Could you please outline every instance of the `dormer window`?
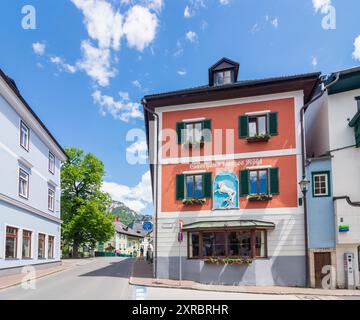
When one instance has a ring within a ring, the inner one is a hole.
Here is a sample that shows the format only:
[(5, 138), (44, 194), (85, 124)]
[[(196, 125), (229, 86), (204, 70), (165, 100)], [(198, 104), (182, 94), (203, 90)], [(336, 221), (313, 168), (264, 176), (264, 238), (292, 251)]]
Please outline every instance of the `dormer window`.
[(209, 86), (219, 86), (231, 84), (237, 82), (238, 72), (239, 68), (239, 64), (238, 63), (226, 58), (223, 58), (220, 60), (209, 69)]
[(233, 83), (233, 74), (232, 70), (225, 70), (223, 71), (218, 71), (214, 73), (214, 85), (216, 86), (229, 84)]

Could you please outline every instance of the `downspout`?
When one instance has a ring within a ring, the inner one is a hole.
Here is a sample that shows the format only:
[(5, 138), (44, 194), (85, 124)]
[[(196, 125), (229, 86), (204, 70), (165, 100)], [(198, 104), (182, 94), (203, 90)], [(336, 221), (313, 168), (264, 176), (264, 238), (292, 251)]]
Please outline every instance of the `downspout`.
[[(156, 142), (156, 154), (154, 168), (154, 176), (155, 184), (154, 197), (155, 207), (154, 205), (155, 214), (155, 234), (154, 241), (155, 239), (154, 246), (154, 278), (158, 279), (157, 278), (157, 254), (158, 240), (157, 242), (158, 236), (158, 167), (159, 163), (158, 158), (158, 153), (159, 142), (157, 137)], [(144, 97), (141, 102), (144, 109), (155, 117), (156, 121), (156, 134), (159, 135), (159, 115), (154, 111), (149, 108), (148, 108), (146, 99)]]
[[(334, 81), (325, 86), (322, 78), (321, 81), (321, 92), (318, 94), (302, 107), (300, 111), (301, 136), (301, 144), (302, 166), (302, 176), (304, 180), (306, 177), (306, 159), (305, 140), (304, 117), (305, 112), (308, 107), (313, 103), (322, 97), (327, 90), (333, 85), (338, 82), (341, 73), (338, 72)], [(308, 223), (307, 200), (307, 193), (303, 191), (304, 220), (304, 225), (305, 247), (305, 252), (306, 274), (306, 286), (310, 288), (310, 271), (309, 256), (308, 233)]]

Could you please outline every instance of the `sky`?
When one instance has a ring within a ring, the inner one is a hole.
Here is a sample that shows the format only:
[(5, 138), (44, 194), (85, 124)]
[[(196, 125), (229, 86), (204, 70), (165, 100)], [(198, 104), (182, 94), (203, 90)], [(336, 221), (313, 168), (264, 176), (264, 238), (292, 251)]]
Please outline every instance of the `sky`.
[[(60, 143), (65, 147), (74, 146), (95, 155), (104, 162), (106, 171), (103, 189), (111, 194), (114, 200), (122, 201), (132, 209), (147, 214), (152, 212), (152, 201), (149, 168), (146, 162), (146, 143), (143, 136), (130, 142), (126, 138), (130, 129), (144, 130), (143, 110), (139, 101), (145, 95), (207, 84), (207, 69), (223, 56), (227, 57), (240, 63), (239, 80), (245, 80), (320, 71), (324, 74), (355, 66), (360, 64), (360, 2), (356, 0), (126, 0), (2, 0), (0, 14), (0, 68), (15, 80), (22, 94)], [(142, 163), (129, 163), (128, 158), (138, 156)]]

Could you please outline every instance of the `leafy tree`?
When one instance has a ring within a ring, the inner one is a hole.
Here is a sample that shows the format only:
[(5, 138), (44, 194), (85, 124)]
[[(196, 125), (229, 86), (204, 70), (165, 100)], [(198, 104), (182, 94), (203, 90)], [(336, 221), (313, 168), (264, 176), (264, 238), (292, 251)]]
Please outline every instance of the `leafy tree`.
[(61, 185), (62, 189), (61, 204), (61, 211), (63, 223), (62, 228), (62, 237), (64, 242), (73, 246), (73, 253), (75, 257), (78, 255), (78, 248), (83, 245), (89, 245), (92, 249), (97, 242), (104, 242), (110, 239), (114, 233), (114, 227), (112, 223), (112, 215), (108, 211), (108, 207), (111, 202), (110, 195), (101, 191), (102, 180), (105, 173), (104, 164), (91, 153), (86, 154), (81, 150), (72, 147), (65, 150), (68, 156), (68, 160), (63, 165), (61, 171)]

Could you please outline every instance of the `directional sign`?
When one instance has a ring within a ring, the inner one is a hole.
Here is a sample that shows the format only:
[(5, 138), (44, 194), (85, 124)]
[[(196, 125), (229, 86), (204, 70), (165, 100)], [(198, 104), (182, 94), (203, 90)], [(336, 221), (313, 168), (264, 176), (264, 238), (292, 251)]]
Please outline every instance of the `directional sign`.
[(153, 226), (152, 222), (148, 221), (145, 221), (143, 224), (143, 229), (146, 231), (152, 231), (153, 227)]

